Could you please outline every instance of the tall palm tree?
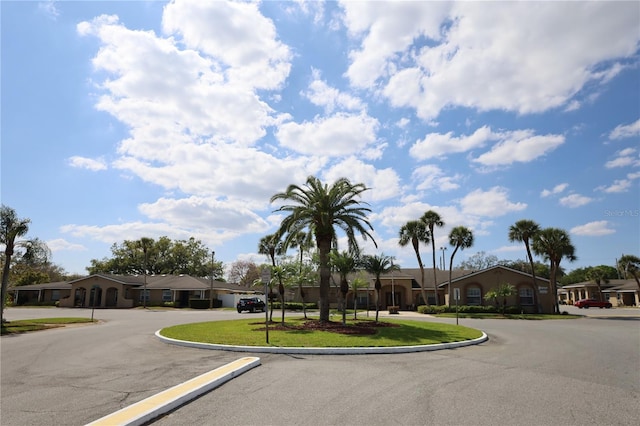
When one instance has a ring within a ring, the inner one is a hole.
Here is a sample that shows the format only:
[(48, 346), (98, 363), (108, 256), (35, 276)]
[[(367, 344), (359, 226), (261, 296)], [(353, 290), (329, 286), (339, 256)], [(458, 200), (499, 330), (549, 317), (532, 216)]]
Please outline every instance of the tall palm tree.
[(426, 292), (424, 278), (424, 266), (420, 255), (419, 248), (420, 243), (429, 243), (430, 241), (428, 230), (424, 222), (415, 220), (406, 223), (400, 228), (398, 244), (403, 247), (411, 243), (412, 246), (416, 255), (421, 274), (421, 280), (420, 284), (421, 288), (421, 295), (424, 302), (427, 306), (429, 304)]
[(345, 250), (341, 253), (334, 249), (330, 254), (330, 263), (332, 267), (340, 276), (340, 292), (342, 296), (343, 303), (342, 316), (342, 320), (343, 324), (346, 324), (346, 297), (349, 290), (349, 284), (347, 278), (348, 274), (352, 272), (356, 269), (357, 263), (356, 259)]
[[(278, 281), (278, 293), (281, 299), (281, 305), (283, 321), (284, 323), (284, 295), (285, 291), (282, 279), (282, 273), (276, 273), (276, 255), (282, 255), (285, 251), (279, 232), (265, 236), (259, 241), (258, 248), (258, 253), (263, 254), (268, 256), (272, 265), (272, 276)], [(271, 306), (270, 319), (272, 321), (273, 313), (273, 303)], [(269, 299), (269, 294), (265, 296)]]
[(539, 231), (533, 238), (532, 248), (535, 253), (542, 256), (550, 262), (550, 283), (551, 287), (550, 291), (554, 298), (554, 304), (555, 312), (559, 314), (559, 305), (556, 285), (557, 279), (557, 275), (560, 265), (561, 260), (564, 258), (571, 262), (576, 260), (575, 249), (568, 234), (565, 230), (557, 228), (546, 228)]
[(4, 323), (4, 308), (6, 297), (9, 278), (11, 259), (14, 253), (16, 239), (24, 235), (28, 232), (29, 228), (30, 219), (26, 218), (22, 219), (18, 217), (16, 211), (8, 206), (2, 205), (0, 208), (0, 244), (5, 245), (4, 255), (5, 254), (1, 283), (0, 300), (0, 323)]
[(439, 305), (439, 300), (437, 284), (436, 261), (435, 241), (434, 228), (437, 227), (443, 227), (445, 224), (438, 213), (432, 210), (429, 210), (423, 214), (420, 220), (425, 223), (429, 232), (430, 237), (432, 246), (432, 251), (434, 286), (435, 298), (436, 306)]
[(624, 273), (625, 279), (629, 272), (634, 278), (640, 291), (640, 279), (638, 275), (640, 272), (640, 257), (633, 255), (623, 255), (618, 261), (618, 269)]
[(368, 255), (363, 257), (362, 264), (365, 270), (375, 276), (375, 283), (374, 287), (376, 291), (376, 317), (375, 321), (378, 322), (380, 302), (380, 296), (381, 284), (380, 275), (400, 270), (399, 266), (394, 263), (394, 258), (383, 254), (379, 255)]
[(606, 271), (602, 267), (596, 266), (595, 267), (591, 267), (587, 270), (586, 274), (586, 278), (591, 281), (595, 283), (598, 289), (598, 300), (602, 301), (602, 290), (601, 283), (606, 283), (609, 281), (606, 277)]
[(532, 240), (540, 231), (540, 226), (535, 221), (523, 219), (510, 226), (508, 235), (509, 241), (513, 242), (518, 241), (524, 243), (526, 249), (531, 271), (533, 287), (535, 293), (538, 310), (540, 310), (540, 295), (535, 273), (535, 268), (530, 245)]
[(335, 227), (340, 228), (346, 235), (350, 247), (357, 247), (356, 232), (360, 234), (364, 239), (371, 238), (377, 248), (377, 244), (369, 232), (374, 230), (366, 216), (372, 211), (363, 202), (358, 199), (367, 188), (363, 183), (353, 184), (346, 178), (340, 178), (331, 185), (324, 184), (317, 178), (309, 175), (304, 186), (290, 185), (285, 192), (276, 194), (271, 197), (271, 202), (283, 200), (292, 203), (281, 206), (277, 211), (289, 212), (288, 216), (284, 218), (278, 232), (282, 235), (287, 234), (285, 241), (285, 247), (297, 233), (306, 229), (314, 234), (319, 257), (320, 283), (320, 321), (329, 322), (329, 296), (330, 276), (329, 255), (333, 241), (337, 239)]
[(449, 306), (451, 306), (451, 289), (452, 273), (453, 259), (458, 250), (458, 249), (463, 250), (472, 246), (474, 242), (474, 237), (472, 231), (468, 228), (463, 226), (459, 226), (452, 229), (449, 235), (449, 244), (454, 247), (454, 249), (450, 258), (448, 286), (448, 298)]

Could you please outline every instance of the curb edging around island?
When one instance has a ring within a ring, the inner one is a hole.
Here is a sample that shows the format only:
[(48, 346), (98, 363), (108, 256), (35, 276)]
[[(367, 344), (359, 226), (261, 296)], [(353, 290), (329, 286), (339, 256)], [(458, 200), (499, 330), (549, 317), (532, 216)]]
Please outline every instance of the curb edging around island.
[(161, 330), (157, 330), (155, 334), (157, 338), (166, 343), (175, 345), (202, 349), (257, 353), (293, 354), (324, 355), (370, 354), (386, 354), (419, 352), (458, 348), (482, 343), (488, 340), (487, 334), (483, 331), (481, 336), (476, 339), (454, 342), (426, 345), (404, 346), (376, 347), (290, 347), (268, 346), (242, 346), (204, 343), (187, 341), (170, 338), (160, 335)]

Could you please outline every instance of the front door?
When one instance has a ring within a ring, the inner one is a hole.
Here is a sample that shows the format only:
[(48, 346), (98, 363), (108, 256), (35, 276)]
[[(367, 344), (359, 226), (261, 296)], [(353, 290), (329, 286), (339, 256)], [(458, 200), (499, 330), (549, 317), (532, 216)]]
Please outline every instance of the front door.
[(395, 293), (391, 292), (386, 292), (385, 294), (385, 298), (386, 306), (401, 306), (401, 293), (396, 291)]

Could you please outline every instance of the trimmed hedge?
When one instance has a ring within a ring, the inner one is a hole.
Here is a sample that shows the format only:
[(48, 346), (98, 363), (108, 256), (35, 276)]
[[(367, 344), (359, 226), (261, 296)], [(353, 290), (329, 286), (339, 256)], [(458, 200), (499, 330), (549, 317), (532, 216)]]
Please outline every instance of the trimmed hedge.
[[(298, 311), (303, 311), (303, 302), (285, 302), (285, 310)], [(277, 301), (269, 302), (269, 308), (273, 307), (274, 310), (281, 309), (281, 302)], [(317, 303), (305, 303), (304, 306), (307, 309), (318, 309)]]
[[(457, 307), (459, 313), (501, 313), (500, 308), (490, 305), (483, 306), (473, 305), (461, 305)], [(420, 305), (417, 310), (419, 313), (426, 314), (456, 313), (456, 306), (451, 306), (441, 305), (437, 306), (433, 305)], [(505, 314), (520, 314), (522, 310), (520, 306), (507, 306), (505, 309)]]
[[(208, 299), (190, 299), (189, 302), (189, 307), (193, 309), (209, 309), (210, 304), (210, 300)], [(213, 308), (220, 308), (222, 305), (222, 301), (217, 299), (213, 299)]]

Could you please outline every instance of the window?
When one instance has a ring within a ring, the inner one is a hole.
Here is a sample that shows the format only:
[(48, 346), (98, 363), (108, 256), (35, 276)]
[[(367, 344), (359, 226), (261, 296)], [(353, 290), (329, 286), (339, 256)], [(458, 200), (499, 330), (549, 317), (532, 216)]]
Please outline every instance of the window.
[(172, 300), (172, 291), (169, 289), (164, 289), (162, 295), (162, 301), (165, 302), (171, 302)]
[(140, 296), (139, 300), (141, 301), (146, 300), (144, 301), (149, 302), (150, 298), (150, 290), (141, 290), (140, 292)]
[(362, 307), (366, 307), (369, 301), (369, 299), (367, 295), (365, 295), (360, 294), (357, 298), (357, 306)]
[(467, 288), (466, 297), (467, 301), (467, 305), (481, 305), (481, 291), (479, 287), (469, 287), (471, 288)]
[(532, 288), (528, 287), (523, 287), (519, 289), (520, 304), (523, 305), (533, 305), (534, 303), (534, 296)]
[(60, 290), (55, 289), (53, 290), (52, 291), (51, 300), (54, 301), (58, 301), (60, 298)]

